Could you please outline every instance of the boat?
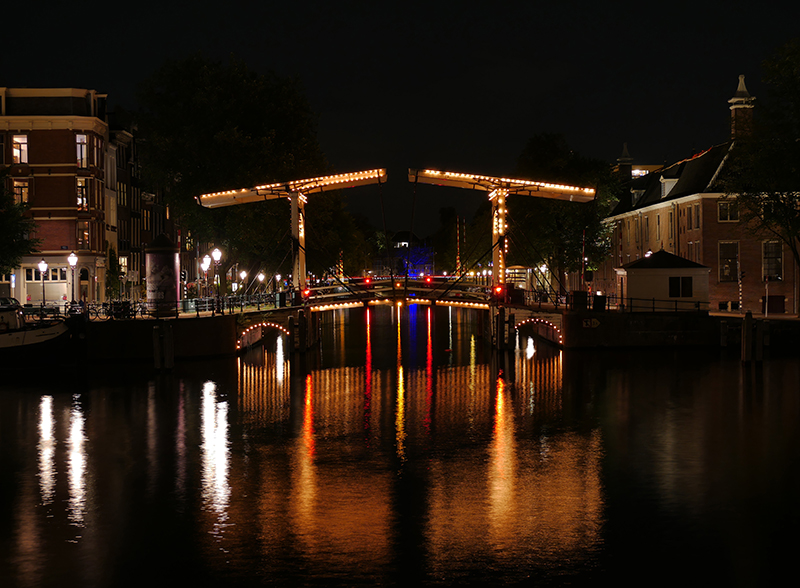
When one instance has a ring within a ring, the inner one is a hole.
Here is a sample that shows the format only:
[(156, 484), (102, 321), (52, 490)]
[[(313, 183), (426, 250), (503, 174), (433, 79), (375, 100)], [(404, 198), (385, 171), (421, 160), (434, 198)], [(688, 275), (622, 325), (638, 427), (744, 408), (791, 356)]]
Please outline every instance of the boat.
[(22, 306), (15, 298), (5, 297), (0, 297), (0, 358), (12, 357), (21, 351), (25, 355), (55, 348), (69, 339), (69, 328), (66, 321), (62, 318), (57, 317), (49, 318), (26, 319)]

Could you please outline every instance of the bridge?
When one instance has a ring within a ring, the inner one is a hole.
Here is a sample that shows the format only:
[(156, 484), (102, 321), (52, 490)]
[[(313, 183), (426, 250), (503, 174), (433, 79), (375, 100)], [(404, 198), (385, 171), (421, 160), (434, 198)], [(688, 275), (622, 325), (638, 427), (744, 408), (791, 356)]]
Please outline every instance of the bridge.
[(481, 313), (483, 322), (487, 327), (486, 336), (491, 338), (492, 346), (498, 350), (513, 349), (517, 330), (524, 327), (529, 333), (559, 347), (563, 345), (561, 310), (552, 304), (525, 304), (525, 300), (514, 304), (508, 299), (499, 299), (494, 289), (484, 285), (459, 281), (457, 277), (427, 277), (414, 279), (366, 278), (337, 283), (328, 283), (306, 288), (300, 301), (292, 305), (267, 309), (242, 309), (243, 314), (248, 315), (239, 342), (239, 348), (253, 345), (262, 339), (266, 330), (277, 329), (290, 339), (290, 348), (302, 352), (313, 346), (319, 331), (319, 317), (323, 312), (368, 307), (393, 306), (400, 310), (415, 305), (470, 309)]
[[(315, 321), (305, 314), (367, 305), (390, 305), (431, 304), (471, 308), (489, 312), (493, 346), (498, 349), (508, 348), (513, 338), (511, 332), (517, 328), (517, 314), (507, 312), (508, 296), (506, 288), (506, 260), (507, 198), (512, 195), (527, 196), (578, 202), (588, 202), (595, 198), (595, 189), (526, 180), (434, 170), (409, 169), (408, 181), (415, 183), (425, 183), (487, 192), (492, 206), (492, 269), (490, 290), (463, 281), (467, 273), (446, 279), (429, 277), (419, 279), (391, 276), (373, 281), (346, 279), (340, 275), (335, 282), (311, 287), (307, 282), (305, 238), (305, 205), (310, 194), (387, 182), (386, 169), (377, 169), (268, 184), (252, 187), (200, 195), (197, 200), (203, 207), (214, 208), (284, 198), (290, 200), (293, 250), (292, 303), (297, 307), (297, 314), (291, 317), (287, 329), (301, 351), (313, 340)], [(556, 344), (561, 344), (560, 329), (553, 320), (525, 316), (522, 321), (536, 329), (537, 333)], [(519, 312), (530, 313), (524, 306)]]

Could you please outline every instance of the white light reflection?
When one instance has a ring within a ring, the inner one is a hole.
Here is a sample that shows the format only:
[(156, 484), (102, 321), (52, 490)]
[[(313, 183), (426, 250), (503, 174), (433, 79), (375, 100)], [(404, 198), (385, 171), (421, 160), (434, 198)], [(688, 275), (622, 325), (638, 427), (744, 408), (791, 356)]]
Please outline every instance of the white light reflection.
[(284, 379), (284, 371), (285, 363), (283, 343), (283, 337), (278, 336), (276, 344), (276, 378), (278, 383), (282, 383)]
[(527, 339), (526, 354), (526, 359), (532, 359), (535, 353), (535, 349), (534, 342), (532, 337), (528, 337)]
[(39, 431), (40, 439), (38, 444), (39, 456), (39, 477), (42, 505), (48, 505), (52, 503), (56, 476), (56, 471), (54, 457), (56, 442), (54, 435), (53, 409), (52, 404), (54, 398), (50, 396), (43, 396), (40, 402)]
[(201, 448), (203, 469), (202, 484), (202, 491), (205, 508), (216, 514), (217, 518), (212, 534), (219, 539), (227, 525), (230, 490), (228, 479), (229, 456), (227, 415), (228, 402), (217, 402), (216, 383), (208, 381), (203, 386), (201, 424), (201, 433), (203, 441)]
[(69, 447), (68, 462), (69, 499), (68, 506), (68, 517), (72, 524), (80, 527), (84, 527), (86, 492), (85, 483), (86, 457), (84, 447), (84, 417), (78, 403), (78, 395), (73, 397), (73, 403), (70, 413), (70, 431), (67, 446)]

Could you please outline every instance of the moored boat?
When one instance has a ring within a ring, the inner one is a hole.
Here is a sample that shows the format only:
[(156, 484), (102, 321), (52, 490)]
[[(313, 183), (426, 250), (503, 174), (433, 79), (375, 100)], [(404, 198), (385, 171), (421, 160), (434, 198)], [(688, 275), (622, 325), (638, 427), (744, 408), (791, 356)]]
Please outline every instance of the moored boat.
[(69, 335), (69, 329), (65, 320), (58, 318), (27, 320), (18, 301), (14, 298), (0, 297), (0, 357), (15, 357), (20, 352), (27, 353), (31, 352), (35, 353), (50, 348), (68, 339)]

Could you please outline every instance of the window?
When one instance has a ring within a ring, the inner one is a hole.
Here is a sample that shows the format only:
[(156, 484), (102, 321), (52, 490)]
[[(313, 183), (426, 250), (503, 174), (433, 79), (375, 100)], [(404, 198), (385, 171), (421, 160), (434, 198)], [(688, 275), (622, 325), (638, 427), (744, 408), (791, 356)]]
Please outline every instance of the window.
[(649, 217), (645, 217), (644, 236), (644, 244), (649, 243), (650, 239), (650, 228)]
[(690, 276), (682, 276), (678, 277), (669, 277), (669, 298), (688, 297), (692, 297), (693, 293), (692, 282), (693, 278)]
[(627, 229), (626, 230), (626, 242), (629, 246), (630, 245), (630, 241), (631, 227), (630, 219), (627, 219), (626, 224)]
[(694, 207), (694, 228), (699, 230), (700, 226), (700, 204), (695, 204)]
[(723, 282), (738, 281), (739, 265), (738, 267), (739, 247), (739, 242), (719, 242), (719, 281)]
[(24, 203), (28, 202), (29, 198), (29, 179), (15, 179), (13, 182), (13, 188), (15, 200), (16, 203)]
[(89, 249), (89, 221), (79, 221), (77, 224), (77, 248), (83, 250)]
[(77, 134), (76, 137), (77, 165), (81, 168), (88, 168), (88, 150), (87, 135), (83, 134)]
[(670, 211), (668, 215), (668, 238), (673, 240), (674, 236), (674, 215), (673, 211)]
[(736, 222), (739, 220), (738, 209), (738, 203), (735, 201), (718, 201), (718, 222)]
[(661, 239), (661, 216), (660, 214), (656, 216), (656, 239), (659, 240)]
[(699, 240), (695, 242), (695, 255), (693, 259), (696, 263), (701, 263), (701, 251), (702, 253), (701, 244)]
[(77, 207), (79, 211), (88, 211), (88, 191), (87, 180), (84, 178), (77, 178)]
[(774, 281), (782, 279), (782, 249), (780, 241), (765, 241), (762, 245), (762, 279), (765, 281)]
[(687, 221), (686, 226), (687, 230), (692, 229), (692, 208), (691, 206), (687, 206), (686, 211), (687, 217)]
[(27, 135), (13, 135), (12, 143), (13, 159), (13, 164), (28, 163), (28, 150)]
[(0, 134), (0, 165), (6, 164), (5, 163), (5, 152), (4, 145), (5, 139), (4, 135)]

